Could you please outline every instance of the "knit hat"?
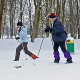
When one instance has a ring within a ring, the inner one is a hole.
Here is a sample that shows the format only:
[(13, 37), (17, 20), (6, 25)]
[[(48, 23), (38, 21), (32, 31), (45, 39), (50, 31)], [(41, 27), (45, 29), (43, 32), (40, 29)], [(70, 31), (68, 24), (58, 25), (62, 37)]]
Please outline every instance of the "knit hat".
[(55, 18), (56, 17), (55, 13), (51, 13), (49, 17), (50, 18)]
[(17, 25), (18, 27), (19, 25), (22, 26), (22, 22), (18, 22)]

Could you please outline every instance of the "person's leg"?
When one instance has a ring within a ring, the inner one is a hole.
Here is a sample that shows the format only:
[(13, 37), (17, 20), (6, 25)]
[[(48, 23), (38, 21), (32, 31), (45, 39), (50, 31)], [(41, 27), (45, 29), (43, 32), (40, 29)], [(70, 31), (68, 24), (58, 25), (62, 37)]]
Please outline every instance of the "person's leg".
[(72, 58), (70, 54), (66, 49), (65, 45), (65, 41), (61, 42), (60, 41), (59, 46), (60, 46), (62, 51), (63, 51), (65, 59), (66, 57), (68, 62), (68, 60), (72, 60)]
[(61, 42), (59, 42), (59, 46), (60, 46), (63, 53), (66, 52), (65, 41)]
[(22, 44), (22, 43), (17, 47), (16, 51), (15, 60), (13, 61), (19, 61), (20, 53), (21, 50), (23, 49)]
[(24, 42), (23, 45), (24, 52), (28, 55), (34, 59), (39, 58), (31, 52), (29, 51), (27, 46), (28, 42)]
[(59, 63), (60, 58), (58, 50), (59, 46), (57, 42), (54, 42), (54, 54), (55, 62), (54, 60), (55, 64), (57, 61)]

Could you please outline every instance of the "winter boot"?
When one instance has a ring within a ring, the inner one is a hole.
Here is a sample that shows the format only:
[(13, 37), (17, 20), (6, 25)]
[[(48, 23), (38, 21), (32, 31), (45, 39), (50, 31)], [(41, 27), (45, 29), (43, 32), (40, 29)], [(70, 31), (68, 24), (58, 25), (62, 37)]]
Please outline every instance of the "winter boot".
[(36, 58), (40, 58), (36, 56), (37, 55), (32, 54), (31, 57), (35, 60)]
[(16, 60), (13, 61), (20, 61), (18, 60), (14, 59)]
[(65, 59), (66, 58), (67, 58), (66, 62), (67, 61), (66, 63), (73, 63), (72, 60), (72, 58), (69, 52), (68, 51), (64, 52)]
[(55, 57), (54, 63), (59, 63), (60, 58), (58, 50), (57, 52), (54, 52), (54, 59)]
[(20, 53), (18, 55), (16, 52), (15, 60), (13, 61), (19, 61)]
[(67, 51), (65, 52), (64, 53), (64, 57), (68, 59), (72, 58), (69, 52)]
[(73, 63), (72, 58), (68, 59), (67, 58), (67, 63)]
[(59, 63), (59, 60), (61, 59), (56, 59), (55, 58), (54, 63)]

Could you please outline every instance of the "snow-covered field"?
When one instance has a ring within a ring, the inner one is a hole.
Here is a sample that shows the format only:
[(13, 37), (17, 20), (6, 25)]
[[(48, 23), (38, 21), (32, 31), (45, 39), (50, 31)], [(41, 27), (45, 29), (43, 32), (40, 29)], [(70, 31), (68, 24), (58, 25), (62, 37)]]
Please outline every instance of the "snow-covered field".
[[(16, 47), (20, 44), (14, 39), (8, 39), (10, 40), (4, 39), (0, 39), (0, 80), (80, 80), (80, 40), (75, 40), (75, 53), (73, 54), (71, 54), (74, 63), (72, 64), (65, 64), (66, 60), (64, 57), (63, 52), (62, 54), (61, 49), (59, 49), (61, 58), (60, 63), (58, 65), (53, 63), (54, 59), (53, 54), (53, 49), (51, 41), (51, 38), (45, 38), (43, 44), (39, 57), (40, 58), (36, 60), (32, 60), (29, 56), (26, 55), (26, 58), (29, 60), (25, 60), (25, 55), (23, 51), (21, 51), (20, 60), (19, 62), (13, 62), (15, 55)], [(29, 40), (28, 47), (30, 51), (31, 51), (35, 54), (38, 55), (38, 53), (42, 39), (35, 39), (35, 42), (33, 43), (30, 42), (30, 38)], [(23, 65), (23, 67), (21, 68), (16, 69), (14, 66), (18, 64), (19, 65)]]

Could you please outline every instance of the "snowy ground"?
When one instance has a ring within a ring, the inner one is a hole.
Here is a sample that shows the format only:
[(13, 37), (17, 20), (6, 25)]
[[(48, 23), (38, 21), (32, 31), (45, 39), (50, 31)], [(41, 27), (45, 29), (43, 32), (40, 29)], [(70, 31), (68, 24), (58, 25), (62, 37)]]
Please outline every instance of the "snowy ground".
[[(13, 62), (15, 56), (15, 52), (16, 48), (19, 44), (15, 39), (11, 40), (4, 39), (0, 39), (0, 80), (80, 80), (80, 40), (75, 40), (75, 53), (70, 55), (73, 57), (73, 62), (75, 63), (71, 64), (64, 64), (66, 61), (66, 59), (65, 59), (63, 54), (59, 48), (61, 58), (60, 63), (60, 64), (56, 65), (58, 64), (51, 63), (54, 61), (53, 54), (53, 49), (52, 45), (51, 40), (50, 38), (45, 38), (47, 39), (44, 39), (43, 45), (39, 56), (40, 58), (36, 60), (34, 60), (30, 59), (27, 55), (28, 60), (25, 60), (25, 55), (23, 51), (21, 51), (21, 55), (20, 60), (19, 62)], [(31, 43), (29, 39), (29, 45), (28, 43), (29, 50), (33, 52), (33, 53), (37, 55), (38, 51), (39, 51), (40, 45), (42, 39), (35, 39), (35, 42), (33, 43)], [(17, 69), (14, 67), (16, 64), (21, 65), (25, 65), (21, 68)]]

